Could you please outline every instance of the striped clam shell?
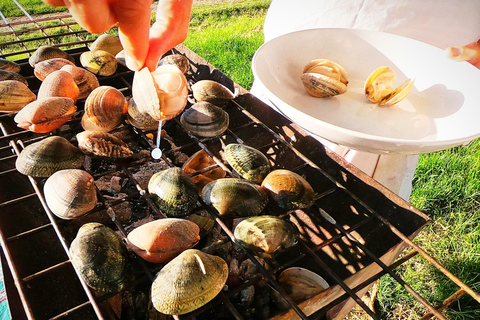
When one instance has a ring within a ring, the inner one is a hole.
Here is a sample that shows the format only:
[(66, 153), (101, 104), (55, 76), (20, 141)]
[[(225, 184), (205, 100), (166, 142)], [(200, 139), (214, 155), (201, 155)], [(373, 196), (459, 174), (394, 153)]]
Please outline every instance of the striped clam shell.
[(3, 81), (0, 81), (0, 112), (17, 112), (23, 108), (24, 106), (33, 101), (37, 98), (35, 94), (23, 83), (19, 81), (13, 80), (7, 80)]
[(37, 78), (42, 81), (51, 73), (55, 71), (60, 70), (63, 66), (68, 65), (74, 66), (74, 63), (67, 59), (61, 58), (53, 58), (51, 59), (45, 60), (40, 62), (36, 64), (34, 69), (34, 73)]
[(113, 75), (116, 71), (118, 63), (114, 55), (104, 50), (95, 50), (91, 51), (87, 51), (81, 54), (80, 58), (80, 62), (82, 66), (92, 73), (102, 76), (108, 76)]
[(62, 50), (57, 47), (47, 46), (40, 46), (32, 55), (29, 59), (29, 63), (33, 68), (38, 63), (42, 61), (47, 60), (54, 58), (63, 58), (68, 60), (74, 63), (75, 61), (73, 57), (68, 53)]
[(270, 170), (270, 164), (268, 158), (260, 151), (252, 147), (242, 144), (228, 144), (225, 149), (225, 156), (228, 162), (240, 176), (256, 184), (261, 184), (261, 183)]
[(108, 132), (114, 129), (122, 123), (128, 109), (128, 104), (123, 94), (116, 88), (109, 86), (101, 86), (94, 89), (87, 98), (85, 102), (85, 112), (82, 118), (82, 127), (86, 130), (90, 130)]
[(0, 69), (0, 81), (11, 80), (19, 81), (28, 86), (28, 81), (20, 74), (16, 72), (4, 70)]
[(90, 131), (89, 130), (78, 133), (76, 137), (78, 142), (78, 146), (84, 153), (92, 155), (99, 157), (112, 158), (126, 158), (131, 157), (133, 153), (126, 143), (121, 140), (114, 135), (109, 133), (98, 131)]
[(49, 74), (43, 81), (39, 88), (37, 99), (43, 99), (47, 97), (67, 97), (72, 99), (75, 101), (79, 98), (79, 89), (74, 80), (73, 76), (69, 73), (63, 70), (56, 70)]
[(180, 119), (182, 125), (186, 129), (193, 133), (194, 135), (202, 137), (213, 137), (221, 135), (228, 128), (229, 122), (229, 114), (214, 104), (204, 101), (194, 103), (189, 109), (185, 110)]
[(17, 73), (21, 71), (21, 66), (15, 62), (6, 59), (0, 58), (0, 70), (10, 71), (13, 72), (17, 72)]

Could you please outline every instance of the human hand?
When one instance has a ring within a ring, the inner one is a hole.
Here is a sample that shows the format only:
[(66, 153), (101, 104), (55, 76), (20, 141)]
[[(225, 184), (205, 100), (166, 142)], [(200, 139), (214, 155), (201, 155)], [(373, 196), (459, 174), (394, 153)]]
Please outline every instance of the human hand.
[(455, 61), (467, 61), (476, 67), (480, 69), (480, 39), (479, 41), (471, 43), (467, 45), (463, 46), (459, 46), (449, 47), (445, 49), (446, 53), (449, 58)]
[(125, 52), (127, 66), (133, 70), (138, 70), (145, 66), (152, 71), (156, 69), (159, 58), (170, 49), (184, 41), (187, 36), (191, 10), (193, 0), (159, 0), (157, 8), (156, 21), (150, 28), (151, 5), (154, 0), (41, 0), (50, 5), (57, 6), (66, 6), (79, 25), (86, 30), (92, 33), (101, 33), (108, 30), (118, 23), (119, 36)]

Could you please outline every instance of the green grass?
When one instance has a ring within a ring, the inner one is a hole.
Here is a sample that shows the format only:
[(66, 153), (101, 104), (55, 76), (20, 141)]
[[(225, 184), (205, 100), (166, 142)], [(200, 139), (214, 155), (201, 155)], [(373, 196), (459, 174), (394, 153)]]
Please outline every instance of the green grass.
[[(39, 14), (44, 14), (63, 11), (67, 11), (65, 7), (58, 7), (48, 6), (44, 4), (41, 0), (16, 0), (30, 15)], [(16, 17), (25, 15), (21, 9), (11, 0), (2, 0), (0, 3), (0, 11), (7, 17)]]

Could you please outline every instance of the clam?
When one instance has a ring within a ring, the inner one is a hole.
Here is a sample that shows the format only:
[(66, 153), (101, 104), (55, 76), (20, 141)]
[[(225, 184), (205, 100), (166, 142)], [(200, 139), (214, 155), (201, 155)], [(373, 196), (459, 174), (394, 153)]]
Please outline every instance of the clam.
[(38, 99), (42, 99), (48, 97), (67, 97), (72, 99), (76, 101), (79, 95), (79, 89), (74, 80), (73, 76), (69, 73), (63, 70), (56, 70), (49, 74), (44, 80), (40, 86), (37, 97)]
[[(190, 157), (184, 164), (182, 168), (187, 174), (191, 174), (204, 169), (208, 167), (216, 165), (216, 163), (204, 150), (200, 150)], [(191, 177), (192, 180), (196, 185), (200, 193), (205, 185), (210, 182), (217, 179), (224, 178), (226, 174), (224, 170), (221, 167), (217, 166), (205, 172), (195, 175)]]
[(268, 254), (273, 254), (294, 246), (297, 242), (299, 234), (298, 230), (294, 224), (281, 218), (274, 216), (263, 215), (261, 216), (250, 217), (243, 220), (235, 227), (234, 234), (237, 241), (242, 245), (252, 250)]
[(189, 71), (190, 67), (190, 65), (189, 61), (184, 55), (180, 54), (172, 54), (162, 58), (159, 62), (158, 66), (167, 65), (173, 65), (177, 67), (181, 72), (185, 74)]
[(201, 210), (201, 211), (191, 214), (185, 217), (185, 219), (194, 222), (199, 228), (200, 229), (199, 234), (200, 238), (202, 238), (212, 230), (215, 224), (215, 221), (213, 217), (205, 210)]
[(409, 79), (396, 89), (394, 89), (394, 85), (396, 77), (395, 71), (388, 67), (382, 66), (373, 71), (368, 77), (365, 83), (364, 90), (365, 88), (365, 94), (370, 101), (381, 106), (391, 106), (399, 102), (405, 98), (411, 90), (414, 83), (414, 79)]
[(170, 260), (185, 250), (192, 248), (199, 240), (199, 227), (193, 222), (187, 220), (175, 218), (166, 218), (149, 222), (138, 227), (129, 233), (127, 238), (131, 249), (141, 257), (147, 261), (155, 263), (162, 263)]
[(75, 61), (72, 56), (68, 53), (63, 51), (57, 47), (45, 46), (40, 46), (32, 55), (29, 59), (29, 63), (33, 68), (38, 63), (42, 61), (51, 59), (56, 58), (63, 58), (68, 60), (74, 63)]
[(221, 135), (228, 128), (229, 122), (229, 115), (222, 109), (209, 102), (202, 101), (196, 103), (186, 110), (181, 116), (180, 121), (184, 128), (188, 130), (197, 136), (204, 137), (213, 137)]
[(221, 83), (211, 80), (201, 80), (192, 85), (192, 92), (194, 97), (196, 101), (206, 101), (215, 104), (221, 104), (229, 101), (235, 98), (236, 94), (234, 93)]
[(44, 187), (44, 193), (46, 202), (49, 208), (54, 214), (60, 218), (68, 220), (77, 218), (85, 214), (94, 208), (97, 202), (96, 190), (93, 177), (87, 172), (79, 169), (67, 169), (54, 172), (46, 181)]
[(197, 203), (198, 192), (197, 188), (189, 176), (180, 168), (176, 167), (173, 167), (154, 174), (150, 179), (148, 185), (148, 190), (159, 207), (168, 217), (178, 217), (188, 215), (195, 207)]
[(89, 48), (91, 51), (98, 50), (103, 50), (108, 52), (114, 56), (118, 54), (119, 52), (123, 50), (123, 47), (118, 36), (116, 36), (108, 34), (102, 34), (91, 44)]
[(51, 73), (55, 71), (60, 70), (63, 66), (68, 65), (74, 66), (74, 63), (69, 60), (62, 58), (53, 58), (51, 59), (45, 60), (35, 64), (34, 73), (37, 78), (42, 81)]
[(329, 97), (341, 94), (347, 91), (348, 78), (348, 74), (342, 66), (328, 59), (316, 59), (309, 62), (304, 68), (301, 79), (305, 89), (308, 94), (314, 97)]
[(307, 300), (323, 291), (329, 287), (328, 283), (319, 275), (307, 269), (298, 267), (292, 267), (284, 270), (279, 276), (278, 283), (293, 300), (297, 304)]
[(303, 209), (308, 208), (314, 204), (314, 191), (310, 184), (301, 176), (289, 170), (279, 169), (271, 172), (266, 176), (261, 185), (264, 189), (268, 191), (270, 197), (276, 205), (281, 208), (287, 210)]
[(21, 152), (16, 161), (16, 168), (20, 173), (34, 177), (48, 177), (57, 171), (65, 169), (75, 169), (80, 168), (83, 164), (85, 156), (81, 150), (72, 145), (69, 141), (62, 137), (56, 136), (51, 136), (27, 146)]
[(72, 242), (69, 250), (72, 262), (83, 278), (89, 287), (101, 294), (116, 293), (124, 289), (127, 272), (127, 250), (120, 238), (109, 228), (99, 223), (87, 223), (80, 227), (76, 237)]
[(93, 90), (100, 86), (97, 78), (94, 74), (87, 70), (73, 65), (65, 65), (60, 69), (67, 72), (71, 74), (73, 78), (75, 83), (79, 89), (79, 94), (78, 99), (83, 99), (87, 97)]
[(159, 122), (151, 117), (148, 113), (144, 113), (139, 110), (137, 106), (133, 97), (128, 100), (128, 104), (127, 119), (129, 123), (135, 127), (140, 129), (149, 131), (150, 130), (157, 130), (158, 128)]
[(17, 124), (17, 126), (38, 133), (46, 133), (58, 128), (70, 120), (75, 113), (77, 109), (74, 102), (71, 98), (63, 97), (48, 97), (43, 99), (34, 101), (30, 103), (20, 110), (14, 118), (14, 120)]
[(120, 65), (126, 66), (125, 54), (124, 50), (122, 50), (116, 54), (115, 57), (117, 61), (117, 63), (122, 64)]
[(268, 196), (265, 190), (254, 184), (242, 179), (232, 178), (222, 178), (209, 183), (202, 189), (202, 199), (206, 204), (215, 208), (220, 215), (224, 216), (254, 216), (260, 214), (267, 204), (268, 202)]
[(228, 267), (226, 262), (222, 258), (193, 249), (188, 249), (179, 255), (167, 264), (157, 273), (152, 284), (151, 293), (152, 303), (156, 310), (164, 314), (177, 315), (188, 313), (204, 305), (215, 297), (223, 288), (226, 282), (228, 275)]
[(106, 132), (98, 131), (92, 131), (88, 130), (78, 133), (76, 136), (78, 143), (78, 147), (86, 154), (93, 155), (98, 157), (111, 158), (117, 159), (118, 158), (126, 158), (131, 157), (133, 153), (126, 143), (121, 140), (114, 135)]
[(165, 65), (157, 68), (154, 72), (150, 72), (148, 68), (144, 68), (139, 71), (135, 72), (132, 87), (132, 93), (139, 110), (143, 113), (147, 113), (156, 120), (167, 120), (171, 119), (183, 111), (186, 105), (187, 101), (188, 92), (186, 79), (183, 73), (176, 67), (172, 65)]
[(13, 80), (6, 80), (4, 81), (0, 81), (0, 112), (17, 112), (23, 108), (26, 105), (36, 99), (36, 95), (23, 83), (19, 81)]
[(18, 64), (16, 62), (5, 59), (0, 58), (0, 70), (15, 72), (17, 73), (21, 71), (21, 66)]
[(109, 132), (121, 124), (127, 111), (128, 105), (124, 96), (118, 89), (110, 86), (101, 86), (94, 89), (87, 98), (85, 102), (85, 112), (82, 118), (82, 127), (86, 130)]
[(106, 51), (102, 50), (95, 50), (93, 51), (86, 51), (80, 55), (80, 62), (82, 66), (91, 72), (98, 75), (105, 76), (109, 76), (115, 73), (117, 68), (117, 61), (114, 55)]
[(0, 81), (11, 80), (15, 80), (21, 82), (27, 86), (28, 86), (28, 82), (23, 76), (16, 72), (10, 71), (8, 71), (0, 69)]
[(238, 172), (240, 176), (256, 184), (261, 184), (261, 183), (270, 170), (270, 163), (267, 157), (260, 151), (252, 147), (242, 144), (228, 144), (225, 149), (225, 156), (228, 162), (236, 172)]

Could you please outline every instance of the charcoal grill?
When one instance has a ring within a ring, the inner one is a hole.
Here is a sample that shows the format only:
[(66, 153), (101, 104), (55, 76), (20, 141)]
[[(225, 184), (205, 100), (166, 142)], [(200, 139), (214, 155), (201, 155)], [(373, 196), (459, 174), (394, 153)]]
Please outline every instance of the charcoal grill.
[[(88, 158), (85, 167), (96, 179), (99, 202), (92, 212), (77, 221), (66, 221), (56, 218), (47, 207), (42, 191), (44, 179), (33, 179), (17, 172), (14, 165), (17, 156), (25, 146), (45, 138), (50, 134), (37, 134), (17, 128), (11, 114), (0, 114), (0, 240), (10, 308), (14, 319), (140, 319), (125, 307), (123, 313), (115, 312), (119, 296), (98, 296), (87, 287), (70, 262), (68, 248), (82, 222), (100, 221), (115, 230), (124, 239), (137, 220), (150, 216), (156, 219), (165, 217), (148, 195), (144, 179), (152, 168), (179, 166), (196, 151), (203, 149), (232, 177), (237, 177), (223, 157), (224, 146), (230, 143), (242, 143), (255, 147), (267, 155), (275, 169), (286, 168), (303, 176), (313, 185), (316, 195), (315, 205), (308, 210), (279, 213), (299, 222), (305, 235), (295, 248), (277, 256), (273, 269), (264, 267), (252, 253), (238, 245), (233, 237), (231, 221), (219, 216), (200, 202), (196, 211), (205, 210), (215, 219), (215, 227), (224, 237), (224, 241), (230, 243), (257, 267), (257, 275), (236, 286), (230, 286), (207, 305), (177, 319), (238, 319), (263, 318), (284, 319), (312, 319), (341, 318), (357, 303), (374, 319), (379, 318), (360, 298), (382, 275), (389, 274), (427, 308), (425, 320), (434, 316), (443, 320), (442, 310), (466, 292), (479, 302), (479, 295), (446, 270), (412, 241), (429, 219), (425, 215), (323, 146), (299, 127), (274, 111), (182, 44), (170, 51), (184, 55), (191, 61), (190, 84), (205, 78), (214, 80), (240, 92), (237, 98), (224, 106), (230, 117), (229, 129), (220, 137), (199, 139), (183, 129), (177, 117), (164, 124), (165, 135), (162, 141), (162, 160), (154, 160), (147, 156), (155, 146), (155, 132), (143, 132), (125, 123), (116, 133), (122, 134), (137, 154), (127, 161), (102, 161)], [(27, 61), (28, 56), (41, 44), (58, 46), (71, 53), (79, 66), (79, 57), (94, 37), (79, 28), (67, 12), (43, 19), (32, 18), (24, 9), (25, 18), (9, 22), (0, 12), (3, 22), (0, 26), (0, 57), (18, 61), (32, 91), (36, 93), (40, 84)], [(459, 286), (459, 290), (441, 305), (434, 307), (409, 287), (396, 272), (396, 268), (418, 253)], [(290, 266), (304, 266), (323, 276), (332, 287), (304, 302), (296, 305), (281, 288), (276, 280), (279, 272)], [(123, 293), (122, 301), (148, 301), (149, 287), (156, 272), (162, 266), (146, 263), (132, 254), (134, 277), (133, 286)], [(253, 313), (237, 300), (241, 292), (250, 286), (261, 287), (264, 294), (280, 296), (290, 309), (273, 311), (269, 314)], [(117, 87), (126, 97), (131, 95), (133, 73), (121, 66), (113, 76), (99, 78), (100, 84)], [(77, 102), (78, 111), (73, 119), (51, 134), (63, 136), (75, 144), (75, 134), (83, 130), (80, 124), (84, 100)], [(22, 35), (38, 31), (38, 36), (25, 40)], [(197, 247), (203, 250), (213, 250), (201, 246), (202, 240)]]

